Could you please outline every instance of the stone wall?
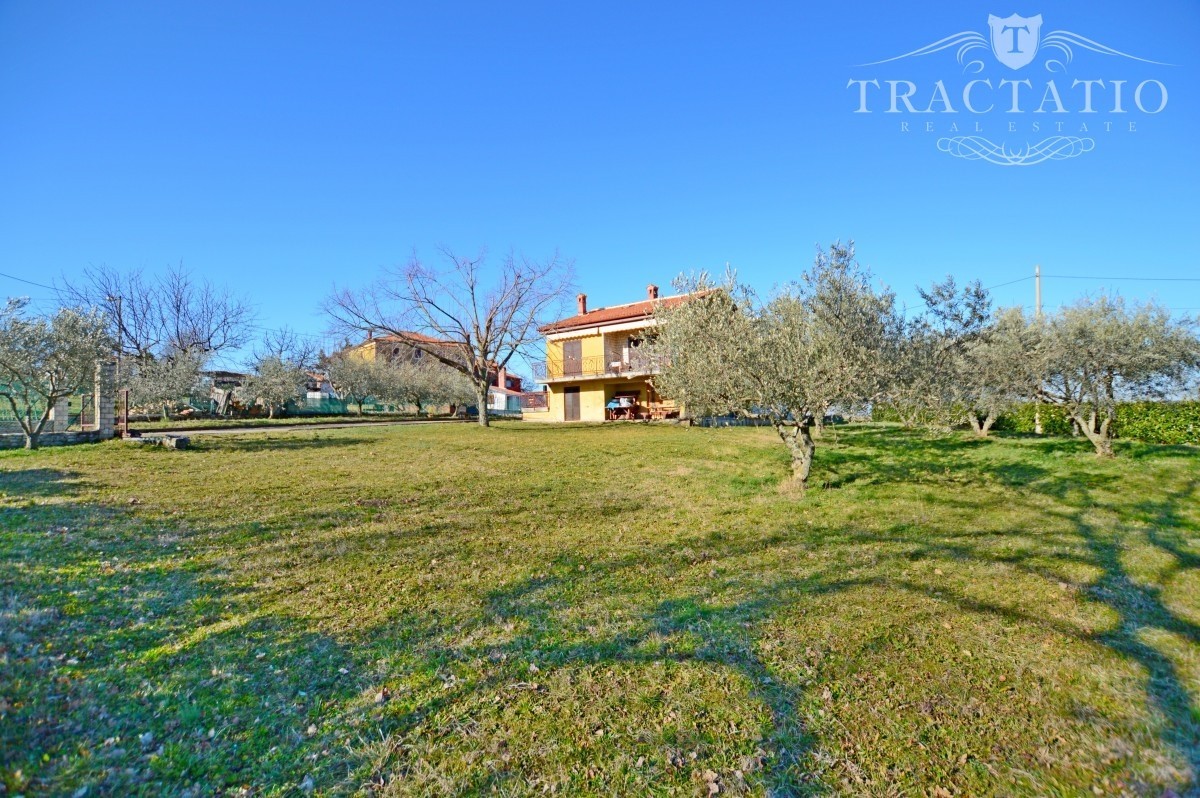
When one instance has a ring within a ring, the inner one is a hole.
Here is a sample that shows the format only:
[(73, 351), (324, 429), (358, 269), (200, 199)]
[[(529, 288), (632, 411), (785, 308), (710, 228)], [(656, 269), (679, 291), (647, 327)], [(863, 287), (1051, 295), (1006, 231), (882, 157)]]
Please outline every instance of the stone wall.
[[(101, 434), (97, 429), (79, 432), (43, 432), (38, 438), (38, 447), (46, 447), (98, 442), (102, 439)], [(26, 437), (22, 434), (0, 434), (0, 450), (24, 448)]]

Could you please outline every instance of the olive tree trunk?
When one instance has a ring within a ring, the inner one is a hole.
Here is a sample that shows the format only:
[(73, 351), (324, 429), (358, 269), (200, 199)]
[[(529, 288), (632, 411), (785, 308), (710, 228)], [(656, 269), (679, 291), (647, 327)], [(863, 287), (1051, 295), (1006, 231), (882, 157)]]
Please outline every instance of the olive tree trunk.
[(812, 421), (805, 420), (800, 422), (776, 422), (774, 426), (777, 433), (788, 449), (791, 458), (792, 482), (802, 487), (806, 486), (811, 469), (815, 446), (811, 431)]
[(1097, 413), (1093, 410), (1086, 417), (1081, 413), (1071, 413), (1070, 417), (1076, 426), (1093, 445), (1098, 457), (1106, 458), (1115, 457), (1112, 444), (1111, 426), (1112, 416), (1107, 414), (1097, 425)]
[(33, 450), (38, 448), (40, 435), (49, 418), (53, 402), (47, 402), (47, 407), (40, 417), (35, 421), (30, 408), (26, 406), (24, 414), (22, 414), (13, 398), (9, 395), (8, 399), (24, 435), (24, 449)]
[(977, 413), (971, 411), (967, 414), (969, 423), (976, 436), (982, 438), (988, 436), (990, 431), (996, 420), (996, 415), (994, 411), (990, 411), (981, 419)]

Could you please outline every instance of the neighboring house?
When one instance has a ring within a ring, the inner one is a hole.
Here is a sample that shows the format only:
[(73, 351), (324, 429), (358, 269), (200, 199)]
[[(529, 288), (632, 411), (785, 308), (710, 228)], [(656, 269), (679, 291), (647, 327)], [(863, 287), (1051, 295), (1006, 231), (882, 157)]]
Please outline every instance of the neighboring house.
[(649, 380), (657, 369), (642, 347), (655, 324), (654, 311), (660, 307), (670, 307), (688, 299), (687, 295), (659, 298), (657, 285), (648, 285), (646, 300), (588, 311), (586, 294), (578, 295), (578, 314), (538, 328), (546, 337), (546, 362), (535, 368), (535, 379), (547, 386), (546, 412), (526, 415), (527, 419), (559, 422), (678, 417), (680, 409), (677, 404), (657, 394)]
[[(403, 358), (418, 361), (430, 355), (410, 345), (407, 341), (413, 340), (448, 353), (465, 348), (461, 343), (432, 337), (416, 332), (404, 332), (404, 338), (396, 335), (376, 336), (371, 332), (365, 341), (347, 350), (354, 356), (366, 359), (393, 361)], [(494, 411), (520, 412), (520, 398), (522, 394), (522, 377), (509, 374), (505, 368), (493, 367), (489, 372), (488, 410)]]
[[(377, 360), (392, 361), (403, 358), (417, 360), (428, 355), (424, 352), (411, 346), (406, 340), (396, 335), (375, 336), (373, 332), (369, 332), (366, 340), (359, 344), (351, 347), (347, 351), (354, 356), (368, 360)], [(454, 342), (441, 340), (416, 332), (405, 332), (406, 338), (440, 350), (451, 351), (460, 346)]]
[(521, 404), (521, 398), (524, 392), (522, 387), (523, 381), (521, 377), (513, 375), (507, 373), (506, 369), (500, 368), (492, 375), (488, 395), (488, 409), (492, 412), (520, 413), (522, 409)]
[(305, 397), (308, 404), (318, 404), (332, 400), (336, 400), (340, 398), (326, 374), (314, 371), (306, 371)]

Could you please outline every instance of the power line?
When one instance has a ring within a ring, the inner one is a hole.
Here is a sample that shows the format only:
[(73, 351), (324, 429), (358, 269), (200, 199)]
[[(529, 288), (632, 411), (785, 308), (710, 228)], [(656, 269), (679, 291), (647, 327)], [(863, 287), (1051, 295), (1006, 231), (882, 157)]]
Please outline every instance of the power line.
[(999, 284), (987, 287), (983, 290), (991, 290), (996, 288), (1003, 287), (1023, 282), (1034, 278), (1033, 274), (1025, 277)]
[(58, 290), (51, 286), (32, 281), (12, 275), (0, 272), (0, 277), (4, 277), (10, 279), (38, 287), (54, 291)]
[(1103, 281), (1149, 281), (1200, 282), (1200, 278), (1162, 277), (1104, 277), (1069, 275), (1043, 275), (1043, 277), (1057, 279), (1069, 279)]

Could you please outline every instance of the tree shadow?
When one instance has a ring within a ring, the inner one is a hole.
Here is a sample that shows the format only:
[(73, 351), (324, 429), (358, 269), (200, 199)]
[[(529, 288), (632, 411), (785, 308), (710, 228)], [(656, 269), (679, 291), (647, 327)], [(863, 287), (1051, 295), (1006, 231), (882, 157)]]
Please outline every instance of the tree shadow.
[[(319, 725), (329, 702), (349, 702), (360, 690), (350, 650), (300, 619), (272, 611), (253, 587), (231, 585), (191, 551), (175, 529), (129, 508), (78, 500), (72, 472), (35, 469), (2, 473), (7, 485), (22, 485), (21, 494), (77, 499), (26, 506), (0, 505), (0, 677), (0, 784), (12, 793), (71, 794), (214, 794), (242, 788), (297, 785), (308, 773), (332, 783), (344, 777), (335, 764), (315, 755), (333, 744)], [(285, 708), (261, 714), (263, 704)]]
[(79, 472), (50, 468), (32, 468), (12, 471), (8, 470), (0, 471), (0, 498), (8, 494), (14, 498), (27, 497), (46, 497), (70, 495), (77, 489), (76, 482), (80, 477)]
[(1200, 524), (1187, 521), (1180, 509), (1200, 506), (1200, 480), (1192, 479), (1181, 489), (1167, 494), (1161, 499), (1147, 499), (1135, 505), (1134, 510), (1145, 518), (1150, 524), (1146, 532), (1148, 540), (1155, 546), (1171, 555), (1176, 560), (1175, 571), (1200, 568), (1200, 556), (1186, 549), (1183, 532), (1200, 532)]
[(1188, 445), (1155, 445), (1117, 440), (1116, 447), (1119, 456), (1137, 460), (1149, 460), (1169, 458), (1200, 458), (1200, 446)]
[[(1100, 489), (1120, 489), (1119, 478), (1112, 474), (1081, 474), (1061, 476), (1039, 466), (1019, 462), (986, 469), (1004, 486), (1050, 497), (1062, 503), (1062, 509), (1046, 510), (1049, 516), (1069, 523), (1073, 536), (1083, 542), (1086, 554), (1073, 554), (1059, 541), (1048, 540), (1036, 556), (1062, 566), (1090, 566), (1099, 572), (1098, 578), (1071, 585), (1081, 589), (1088, 602), (1109, 609), (1117, 620), (1108, 630), (1094, 633), (1057, 620), (974, 599), (943, 587), (940, 591), (956, 605), (973, 613), (992, 615), (1010, 621), (1037, 624), (1065, 636), (1102, 645), (1139, 666), (1146, 675), (1144, 695), (1164, 720), (1162, 738), (1189, 764), (1193, 777), (1200, 772), (1200, 707), (1173, 661), (1144, 639), (1145, 633), (1158, 629), (1200, 646), (1200, 626), (1172, 611), (1164, 601), (1162, 588), (1131, 577), (1121, 558), (1127, 547), (1125, 539), (1141, 524), (1147, 543), (1171, 557), (1172, 563), (1161, 570), (1160, 582), (1175, 574), (1200, 568), (1200, 556), (1188, 549), (1183, 534), (1200, 530), (1200, 525), (1185, 518), (1184, 508), (1195, 509), (1200, 480), (1192, 479), (1176, 491), (1126, 507), (1097, 494)], [(860, 535), (858, 541), (879, 540), (908, 545), (908, 557), (999, 563), (1053, 583), (1067, 579), (1060, 570), (1033, 562), (1028, 553), (1001, 554), (985, 551), (970, 542), (975, 533), (964, 530), (953, 536), (897, 524), (883, 537)], [(1117, 522), (1114, 528), (1101, 528), (1087, 516), (1094, 508), (1115, 514)], [(882, 584), (917, 593), (927, 590), (927, 586), (898, 579), (885, 579)], [(957, 502), (964, 507), (972, 506), (968, 499)]]
[[(217, 448), (243, 452), (289, 451), (313, 449), (349, 448), (373, 443), (370, 438), (340, 434), (325, 438), (320, 432), (314, 432), (311, 437), (303, 437), (291, 434), (274, 438), (271, 433), (258, 433), (251, 435), (196, 436), (194, 447), (200, 450)], [(342, 432), (341, 428), (334, 432)]]
[[(1130, 577), (1121, 561), (1122, 543), (1114, 533), (1098, 529), (1079, 512), (1073, 521), (1093, 556), (1094, 562), (1103, 569), (1101, 577), (1088, 588), (1088, 597), (1116, 612), (1119, 621), (1111, 630), (1096, 636), (1096, 640), (1139, 664), (1147, 672), (1146, 695), (1169, 722), (1165, 724), (1166, 740), (1188, 761), (1193, 774), (1200, 774), (1200, 706), (1195, 703), (1172, 661), (1140, 637), (1144, 631), (1158, 629), (1180, 636), (1193, 644), (1200, 644), (1200, 626), (1177, 616), (1164, 604), (1161, 588), (1144, 584)], [(1195, 568), (1195, 557), (1177, 558), (1178, 568)], [(1154, 545), (1161, 546), (1161, 538), (1152, 534), (1149, 538)], [(1169, 508), (1175, 501), (1169, 497), (1165, 503)]]
[[(1040, 494), (1062, 504), (1051, 512), (1066, 528), (1060, 535), (1017, 525), (995, 529), (895, 523), (882, 531), (766, 525), (752, 535), (729, 535), (722, 529), (613, 556), (561, 555), (501, 587), (482, 588), (462, 617), (442, 618), (419, 598), (384, 621), (341, 635), (321, 631), (321, 619), (280, 608), (287, 592), (304, 588), (238, 582), (209, 560), (185, 550), (169, 524), (149, 521), (130, 508), (74, 503), (58, 507), (0, 508), (0, 530), (20, 530), (19, 537), (0, 542), (0, 594), (11, 593), (24, 605), (7, 611), (26, 620), (44, 613), (19, 642), (0, 627), (0, 643), (18, 654), (13, 678), (39, 682), (39, 706), (27, 705), (0, 725), (0, 749), (20, 754), (2, 766), (27, 772), (34, 791), (73, 792), (99, 772), (70, 751), (81, 741), (109, 775), (99, 792), (216, 792), (246, 784), (281, 791), (312, 773), (319, 785), (349, 791), (364, 770), (362, 789), (411, 775), (413, 737), (470, 738), (472, 718), (447, 733), (428, 729), (456, 708), (469, 715), (485, 696), (537, 694), (539, 680), (567, 671), (611, 665), (650, 668), (662, 661), (735, 676), (770, 719), (766, 737), (745, 749), (748, 757), (763, 751), (749, 786), (777, 796), (816, 794), (834, 789), (807, 768), (821, 741), (806, 725), (801, 705), (811, 698), (812, 685), (782, 674), (760, 648), (765, 628), (810, 599), (869, 587), (927, 597), (931, 585), (902, 574), (911, 561), (925, 559), (1009, 567), (1052, 584), (1065, 580), (1062, 568), (1095, 567), (1100, 577), (1078, 583), (1087, 602), (1111, 609), (1119, 621), (1105, 632), (940, 587), (940, 599), (978, 618), (989, 617), (1104, 646), (1147, 672), (1146, 698), (1167, 721), (1163, 739), (1199, 772), (1196, 707), (1177, 668), (1140, 634), (1158, 628), (1198, 644), (1196, 625), (1169, 611), (1159, 590), (1133, 580), (1122, 565), (1122, 531), (1099, 528), (1087, 514), (1100, 507), (1125, 522), (1150, 523), (1147, 538), (1185, 570), (1198, 566), (1185, 537), (1198, 482), (1128, 508), (1107, 502), (1114, 481), (1103, 473), (1078, 480), (1027, 462), (972, 462), (964, 472), (1002, 488), (1004, 498)], [(864, 448), (837, 461), (871, 479), (916, 481), (958, 486), (945, 475), (965, 454), (990, 450), (986, 442), (937, 441), (908, 444), (893, 464), (876, 457), (893, 439), (868, 433)], [(732, 599), (698, 585), (659, 594), (642, 586), (647, 563), (659, 580), (672, 581), (708, 561), (749, 576)], [(469, 769), (444, 792), (465, 795), (487, 790), (531, 792), (526, 772), (500, 765)], [(799, 535), (818, 558), (768, 575), (752, 572), (754, 558), (795, 542)], [(821, 551), (884, 543), (868, 574), (852, 574)], [(581, 603), (623, 608), (629, 617), (615, 628), (588, 629), (571, 616)], [(425, 693), (375, 700), (370, 697), (401, 672), (416, 672), (439, 684)], [(985, 536), (1035, 536), (1036, 553), (988, 548)], [(366, 756), (374, 743), (332, 737), (326, 730), (341, 725), (381, 736), (379, 756)], [(208, 544), (234, 551), (239, 527), (204, 529)], [(947, 489), (946, 505), (980, 513), (983, 504), (969, 492)], [(346, 746), (368, 763), (349, 778), (345, 759), (321, 753)], [(57, 471), (45, 495), (72, 495), (74, 474)], [(455, 544), (452, 526), (431, 524), (409, 532)], [(274, 528), (263, 530), (256, 555), (285, 551), (291, 541), (270, 541)], [(479, 679), (455, 678), (456, 667), (492, 663)], [(581, 792), (620, 791), (612, 785), (586, 781)], [(1061, 538), (1074, 535), (1082, 550), (1067, 550)], [(535, 656), (545, 676), (532, 676), (527, 667)], [(404, 664), (377, 665), (391, 656)]]

